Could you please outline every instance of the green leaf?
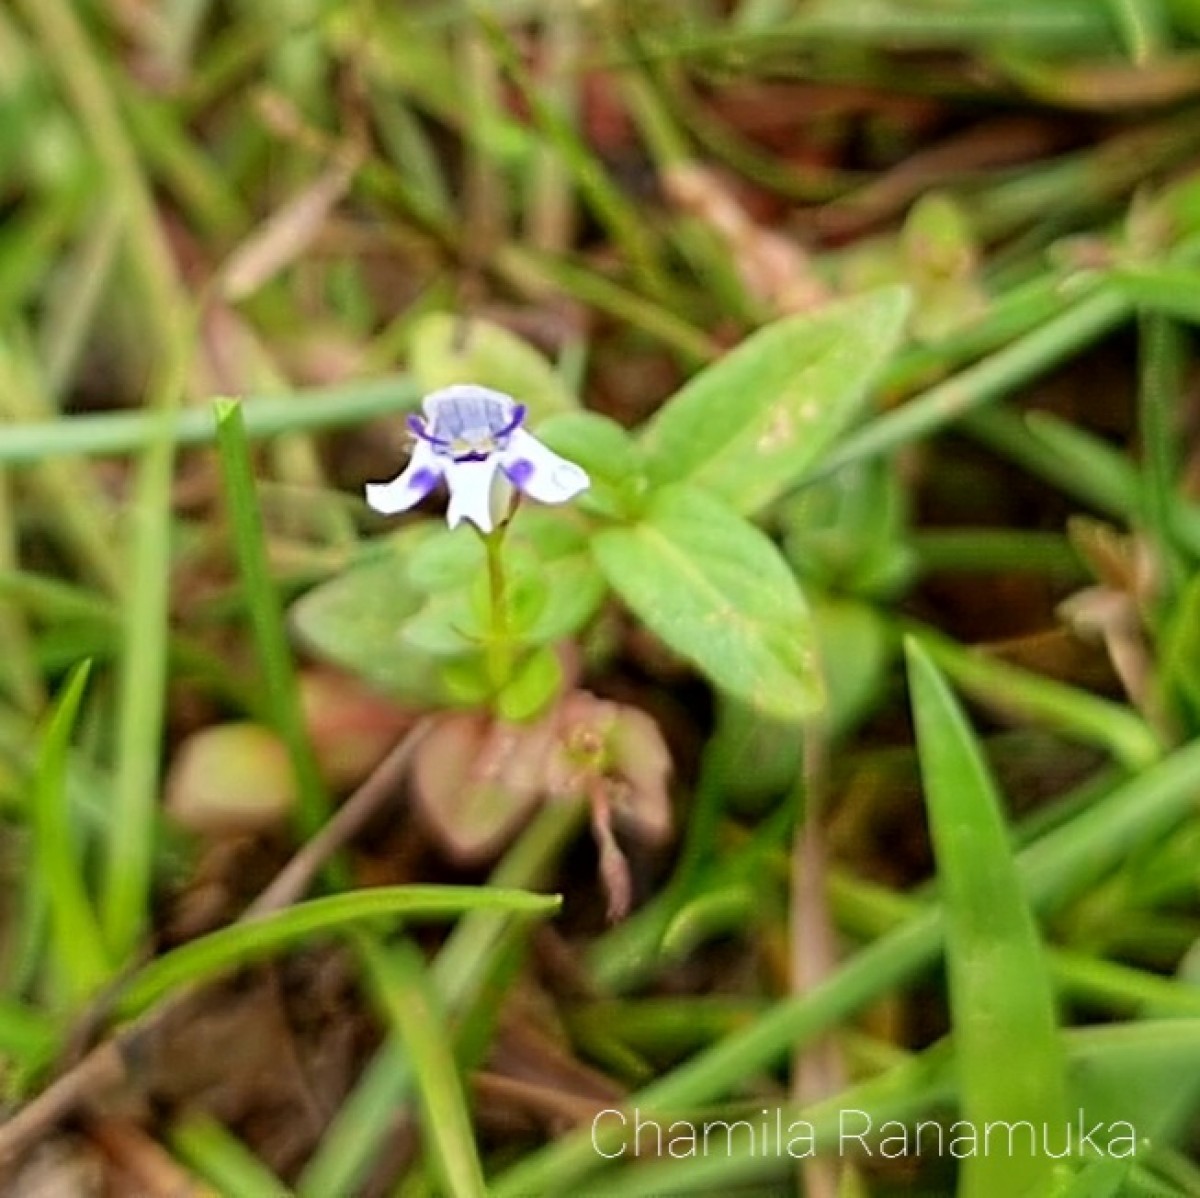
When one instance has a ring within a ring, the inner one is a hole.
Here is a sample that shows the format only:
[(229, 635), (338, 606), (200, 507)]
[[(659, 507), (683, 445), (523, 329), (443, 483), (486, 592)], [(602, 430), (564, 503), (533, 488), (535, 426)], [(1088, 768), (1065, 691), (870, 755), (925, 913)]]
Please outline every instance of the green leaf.
[(400, 942), (385, 952), (378, 944), (364, 941), (362, 947), (372, 963), (373, 987), (377, 1003), (387, 1015), (394, 1034), (400, 1038), (414, 1072), (420, 1104), (422, 1144), (431, 1161), (441, 1192), (459, 1198), (486, 1198), (487, 1191), (472, 1121), (446, 1017), (419, 949), (409, 941)]
[(827, 724), (834, 735), (842, 735), (851, 730), (877, 705), (884, 690), (885, 674), (893, 653), (893, 646), (883, 620), (872, 607), (848, 601), (821, 599), (814, 603), (814, 614), (829, 705)]
[(912, 576), (914, 561), (909, 538), (906, 491), (891, 461), (856, 462), (802, 489), (779, 505), (773, 516), (781, 530), (782, 551), (802, 580), (827, 590), (873, 598), (890, 598), (896, 594)]
[(52, 924), (52, 949), (72, 1001), (81, 1001), (96, 993), (111, 973), (102, 944), (99, 925), (85, 885), (76, 830), (72, 825), (67, 797), (66, 778), (70, 741), (89, 676), (90, 663), (85, 662), (73, 672), (42, 734), (35, 775), (32, 814), (36, 870), (39, 883), (45, 887)]
[(416, 885), (369, 888), (307, 901), (278, 912), (225, 927), (173, 949), (144, 966), (123, 989), (116, 1007), (124, 1019), (138, 1016), (181, 987), (208, 981), (232, 969), (256, 962), (311, 937), (365, 920), (394, 919), (440, 920), (478, 909), (529, 915), (548, 914), (557, 909), (560, 899), (519, 890), (460, 886)]
[(798, 776), (802, 760), (802, 724), (796, 720), (766, 719), (760, 711), (741, 701), (722, 694), (719, 702), (716, 732), (709, 749), (722, 780), (722, 792), (726, 802), (758, 810), (769, 800), (774, 800), (786, 792)]
[[(521, 512), (506, 541), (504, 553), (508, 582), (509, 628), (518, 644), (540, 646), (573, 635), (594, 615), (604, 598), (605, 584), (589, 552), (585, 535), (554, 512)], [(488, 586), (483, 548), (476, 537), (439, 530), (414, 551), (406, 579), (427, 592), (418, 611), (402, 618), (399, 636), (415, 649), (438, 658), (453, 657), (478, 651), (488, 634)]]
[(547, 647), (540, 647), (533, 652), (517, 669), (498, 697), (496, 711), (502, 719), (516, 723), (532, 719), (541, 713), (558, 692), (563, 680), (562, 668), (557, 654)]
[(1133, 1159), (1121, 1157), (1099, 1157), (1085, 1162), (1077, 1172), (1067, 1173), (1059, 1179), (1047, 1194), (1047, 1198), (1117, 1198), (1126, 1192), (1123, 1187), (1134, 1164)]
[(567, 555), (545, 564), (546, 592), (545, 601), (532, 623), (518, 631), (520, 639), (528, 645), (541, 645), (564, 639), (578, 632), (596, 614), (608, 589), (595, 561), (590, 554), (581, 552)]
[(332, 802), (309, 735), (301, 705), (296, 665), (289, 641), (280, 597), (268, 558), (267, 541), (241, 403), (218, 399), (214, 406), (218, 432), (217, 446), (229, 527), (245, 597), (265, 702), (271, 725), (286, 746), (295, 780), (294, 816), (298, 834), (308, 837), (324, 824), (331, 813)]
[(649, 487), (644, 459), (639, 446), (625, 429), (609, 418), (593, 412), (563, 413), (553, 417), (537, 430), (538, 438), (556, 452), (583, 467), (589, 474), (592, 486), (578, 498), (577, 506), (606, 515), (630, 518), (636, 516)]
[(815, 656), (811, 618), (798, 585), (772, 541), (709, 494), (689, 487), (670, 487), (654, 495), (644, 520), (635, 525), (604, 530), (594, 538), (593, 551), (606, 579), (639, 618), (671, 648), (697, 666), (720, 689), (746, 701), (763, 713), (788, 721), (810, 715), (822, 705), (823, 695)]
[(999, 711), (1004, 718), (1026, 720), (1077, 740), (1101, 746), (1131, 770), (1143, 769), (1163, 754), (1155, 733), (1142, 718), (1121, 704), (1012, 665), (999, 658), (964, 647), (934, 631), (915, 628), (911, 636), (963, 692)]
[[(1036, 923), (1022, 890), (998, 796), (966, 717), (930, 658), (911, 638), (906, 645), (922, 776), (947, 922), (947, 959), (962, 1118), (978, 1129), (990, 1121), (1028, 1120), (1036, 1128), (1062, 1129), (1066, 1124), (1065, 1055), (1056, 1020), (1053, 992)], [(958, 1198), (992, 1198), (1000, 1194), (1044, 1193), (1054, 1177), (1054, 1159), (1038, 1153), (1016, 1152), (972, 1155), (962, 1162)]]
[(800, 315), (779, 320), (747, 339), (727, 356), (695, 377), (658, 412), (646, 431), (644, 443), (651, 480), (659, 484), (684, 481), (706, 487), (745, 515), (757, 512), (802, 479), (858, 414), (872, 381), (898, 343), (909, 306), (908, 292), (899, 288), (886, 288), (829, 306), (816, 315)]
[(1194, 1122), (1196, 1107), (1196, 1080), (1200, 1066), (1200, 1019), (1144, 1019), (1117, 1025), (1075, 1031), (1080, 1047), (1071, 1054), (1070, 1080), (1073, 1097), (1092, 1121), (1129, 1122), (1140, 1136), (1156, 1144), (1186, 1143)]
[(428, 596), (420, 610), (400, 623), (398, 634), (403, 644), (422, 656), (440, 659), (461, 657), (479, 651), (488, 636), (487, 620), (479, 613), (479, 604), (474, 601), (475, 586), (467, 585), (454, 590)]
[(531, 425), (555, 413), (574, 410), (578, 404), (549, 362), (530, 345), (499, 325), (475, 318), (463, 320), (447, 313), (431, 313), (416, 324), (411, 333), (410, 368), (426, 393), (457, 383), (475, 383), (503, 391), (527, 406)]
[(417, 612), (425, 597), (408, 579), (407, 568), (412, 552), (437, 529), (433, 524), (417, 524), (392, 538), (360, 563), (304, 594), (290, 609), (290, 621), (297, 636), (311, 652), (354, 673), (396, 697), (426, 705), (438, 702), (442, 695), (436, 658), (416, 648), (402, 636), (405, 621)]
[(167, 1129), (167, 1136), (172, 1150), (201, 1177), (227, 1198), (289, 1198), (292, 1192), (251, 1149), (220, 1123), (202, 1110), (190, 1108)]
[(1183, 587), (1177, 600), (1164, 620), (1159, 665), (1162, 675), (1162, 689), (1177, 712), (1186, 713), (1187, 727), (1200, 727), (1200, 573), (1195, 573)]
[(442, 664), (441, 678), (448, 700), (452, 705), (463, 708), (484, 706), (489, 702), (493, 693), (493, 686), (485, 657), (477, 653), (447, 660)]
[(457, 532), (441, 525), (429, 524), (424, 537), (413, 546), (406, 559), (406, 579), (417, 591), (431, 593), (468, 586), (485, 567), (485, 551), (480, 537)]
[[(828, 703), (823, 720), (832, 734), (839, 737), (856, 726), (878, 702), (883, 689), (885, 671), (894, 652), (893, 643), (880, 617), (872, 607), (812, 594), (812, 606)], [(724, 696), (718, 710), (717, 733), (710, 747), (722, 778), (722, 790), (726, 799), (756, 808), (767, 800), (785, 793), (799, 775), (802, 759), (803, 723), (770, 719), (742, 702)]]
[(58, 1030), (55, 1019), (51, 1014), (27, 1005), (23, 1002), (0, 994), (0, 1054), (28, 1063), (48, 1060), (53, 1054), (58, 1042)]

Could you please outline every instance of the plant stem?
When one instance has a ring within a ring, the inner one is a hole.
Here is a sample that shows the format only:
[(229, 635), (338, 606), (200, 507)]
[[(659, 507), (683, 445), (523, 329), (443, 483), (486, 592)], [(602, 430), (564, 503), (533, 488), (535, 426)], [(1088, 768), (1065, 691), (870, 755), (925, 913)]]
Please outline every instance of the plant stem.
[(509, 679), (512, 669), (512, 646), (509, 634), (507, 581), (503, 562), (503, 544), (508, 524), (507, 519), (489, 533), (481, 535), (485, 547), (489, 589), (489, 631), (486, 650), (488, 676), (493, 697), (497, 697)]

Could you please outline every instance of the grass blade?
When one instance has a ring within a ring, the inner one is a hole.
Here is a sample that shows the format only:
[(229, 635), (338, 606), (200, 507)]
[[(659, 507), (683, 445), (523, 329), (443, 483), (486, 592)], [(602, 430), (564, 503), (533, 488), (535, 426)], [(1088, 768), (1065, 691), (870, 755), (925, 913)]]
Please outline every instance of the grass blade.
[(134, 532), (131, 545), (130, 580), (124, 612), (118, 700), (116, 770), (101, 903), (102, 922), (107, 942), (118, 958), (132, 953), (148, 926), (159, 780), (159, 761), (165, 716), (172, 527), (170, 497), (174, 457), (166, 414), (178, 399), (183, 380), (164, 379), (162, 386), (175, 392), (174, 399), (162, 399), (153, 415), (156, 437), (149, 441), (138, 470), (133, 507)]
[(1130, 304), (1113, 289), (1102, 289), (1088, 295), (1040, 327), (922, 393), (895, 410), (882, 414), (850, 435), (812, 471), (809, 482), (844, 465), (887, 453), (949, 424), (1014, 390), (1091, 344), (1128, 317)]
[(52, 1020), (40, 1011), (32, 1009), (10, 999), (0, 997), (0, 1054), (8, 1058), (25, 1066), (39, 1066), (52, 1056), (59, 1042), (58, 1032)]
[(1182, 389), (1182, 348), (1177, 329), (1167, 317), (1143, 314), (1140, 323), (1140, 354), (1139, 421), (1143, 454), (1141, 512), (1147, 534), (1156, 552), (1156, 563), (1161, 575), (1161, 598), (1170, 599), (1181, 581), (1183, 565), (1178, 556), (1173, 530), (1180, 436), (1176, 413)]
[(1122, 705), (1012, 665), (997, 658), (974, 652), (931, 630), (922, 628), (912, 631), (909, 637), (962, 689), (980, 701), (1080, 741), (1099, 745), (1129, 769), (1143, 768), (1161, 755), (1161, 748), (1154, 733), (1141, 718)]
[(551, 913), (559, 907), (560, 899), (516, 890), (431, 885), (370, 888), (311, 900), (276, 913), (232, 925), (193, 940), (151, 961), (135, 975), (121, 993), (116, 1009), (124, 1019), (139, 1016), (178, 988), (210, 980), (224, 972), (259, 960), (306, 938), (364, 920), (405, 918), (426, 920), (450, 917), (476, 910), (530, 915)]
[(202, 1111), (190, 1111), (169, 1128), (168, 1139), (175, 1154), (204, 1179), (212, 1183), (225, 1198), (289, 1198), (292, 1192), (236, 1137), (221, 1124)]
[[(1065, 1060), (1054, 1008), (1053, 993), (1038, 930), (1022, 891), (998, 797), (967, 719), (928, 654), (911, 638), (906, 647), (922, 775), (946, 917), (946, 947), (963, 1119), (978, 1129), (993, 1121), (1026, 1120), (1037, 1130), (1066, 1127)], [(1038, 1193), (1053, 1181), (1054, 1160), (1021, 1141), (1010, 1154), (971, 1153), (961, 1164), (959, 1198), (990, 1198), (994, 1195)]]
[[(412, 1070), (404, 1045), (396, 1035), (390, 1036), (366, 1067), (298, 1181), (297, 1192), (307, 1198), (323, 1198), (330, 1194), (352, 1193), (361, 1186), (373, 1160), (386, 1140), (397, 1114), (411, 1094)], [(520, 930), (498, 912), (485, 910), (474, 913), (459, 924), (440, 951), (431, 969), (439, 1000), (454, 1012), (461, 1026), (469, 1029), (478, 1011), (495, 1003), (492, 985), (511, 953), (521, 949)], [(491, 888), (538, 886), (583, 818), (580, 805), (554, 804), (545, 806), (508, 851), (488, 880)]]
[(79, 1003), (95, 993), (111, 974), (97, 920), (86, 890), (67, 801), (66, 778), (69, 745), (90, 672), (90, 663), (85, 663), (73, 672), (43, 734), (36, 772), (32, 813), (35, 843), (35, 861), (38, 874), (47, 891), (52, 927), (51, 946), (72, 1003)]
[(442, 1192), (455, 1198), (486, 1198), (486, 1186), (475, 1143), (472, 1121), (444, 1020), (419, 951), (411, 944), (399, 943), (386, 953), (376, 945), (363, 940), (360, 947), (372, 962), (372, 974), (379, 1004), (388, 1012), (393, 1030), (399, 1034), (413, 1071), (422, 1115), (423, 1146), (432, 1159)]
[[(404, 376), (386, 376), (380, 379), (289, 394), (266, 394), (248, 399), (245, 404), (246, 435), (257, 440), (283, 433), (342, 427), (414, 407), (420, 395), (415, 384)], [(26, 464), (57, 456), (118, 454), (139, 450), (153, 440), (158, 418), (153, 412), (123, 412), (74, 416), (51, 422), (34, 423), (6, 429), (0, 444), (0, 464)], [(205, 444), (215, 440), (216, 432), (210, 413), (200, 407), (169, 413), (170, 435), (176, 445)]]
[[(941, 948), (944, 926), (941, 910), (931, 910), (863, 950), (830, 979), (802, 997), (780, 1003), (747, 1028), (735, 1032), (656, 1081), (633, 1098), (643, 1109), (669, 1110), (697, 1106), (741, 1084), (744, 1079), (796, 1049), (933, 961)], [(1087, 885), (1139, 846), (1162, 836), (1192, 813), (1200, 777), (1200, 742), (1186, 746), (1128, 780), (1062, 828), (1054, 830), (1019, 855), (1020, 874), (1035, 908), (1052, 908)], [(495, 1198), (511, 1198), (568, 1187), (600, 1164), (586, 1127), (527, 1157), (492, 1183)]]
[(299, 832), (310, 837), (328, 817), (329, 798), (306, 730), (279, 597), (271, 579), (241, 403), (222, 400), (215, 404), (218, 446), (229, 518), (258, 651), (272, 723), (286, 745), (297, 780)]

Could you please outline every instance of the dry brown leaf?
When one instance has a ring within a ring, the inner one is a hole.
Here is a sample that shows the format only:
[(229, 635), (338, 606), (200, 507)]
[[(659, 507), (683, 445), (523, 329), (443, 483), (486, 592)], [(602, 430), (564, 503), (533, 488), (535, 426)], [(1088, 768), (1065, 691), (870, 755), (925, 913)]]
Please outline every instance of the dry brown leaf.
[(346, 195), (362, 157), (361, 151), (347, 151), (337, 157), (321, 175), (258, 226), (229, 256), (220, 273), (220, 293), (227, 302), (238, 302), (250, 296), (281, 271), (291, 265), (311, 247), (338, 204)]

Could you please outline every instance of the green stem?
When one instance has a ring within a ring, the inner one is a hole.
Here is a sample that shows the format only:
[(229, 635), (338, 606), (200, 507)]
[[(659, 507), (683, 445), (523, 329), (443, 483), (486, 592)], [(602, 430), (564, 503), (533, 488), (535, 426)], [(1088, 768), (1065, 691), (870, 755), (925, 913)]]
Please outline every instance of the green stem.
[[(421, 391), (405, 376), (394, 375), (341, 386), (252, 396), (244, 400), (247, 437), (259, 440), (285, 433), (344, 427), (414, 407)], [(159, 416), (142, 411), (102, 413), (6, 427), (0, 446), (0, 464), (31, 464), (51, 456), (112, 455), (143, 450), (157, 435)], [(178, 446), (204, 444), (215, 440), (216, 428), (207, 408), (193, 407), (163, 415), (172, 442)]]
[(489, 630), (486, 648), (487, 670), (493, 697), (498, 696), (512, 675), (513, 647), (509, 631), (507, 581), (503, 558), (503, 545), (508, 523), (506, 519), (488, 534), (480, 534), (485, 547), (489, 590)]
[(287, 747), (297, 782), (297, 824), (301, 835), (313, 835), (328, 819), (330, 801), (304, 721), (295, 666), (290, 651), (280, 599), (272, 578), (267, 555), (266, 536), (258, 506), (255, 483), (241, 406), (237, 401), (221, 399), (214, 404), (218, 448), (228, 510), (228, 518), (245, 590), (265, 689), (266, 701), (276, 731)]

